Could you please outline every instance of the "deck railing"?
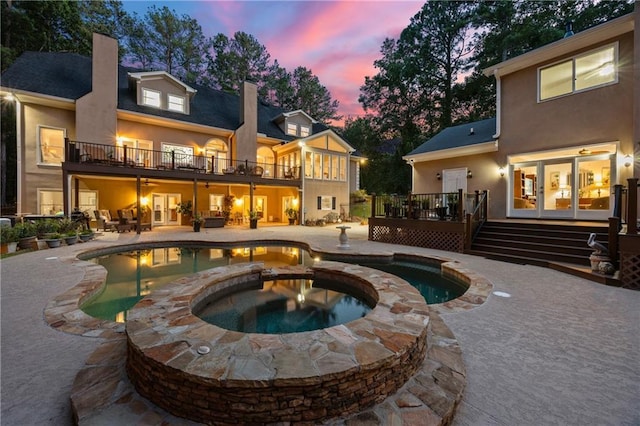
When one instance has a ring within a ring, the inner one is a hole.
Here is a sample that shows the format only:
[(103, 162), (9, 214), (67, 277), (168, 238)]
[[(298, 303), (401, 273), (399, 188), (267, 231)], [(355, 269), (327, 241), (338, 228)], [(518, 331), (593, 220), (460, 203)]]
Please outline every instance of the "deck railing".
[(77, 141), (65, 139), (66, 162), (104, 165), (118, 167), (133, 167), (157, 170), (176, 170), (223, 175), (252, 175), (264, 178), (291, 179), (300, 179), (300, 167), (288, 167), (272, 163), (237, 160), (213, 156), (195, 155), (188, 152), (173, 151), (160, 151), (144, 149), (127, 146), (101, 144)]
[(464, 194), (461, 189), (457, 192), (445, 193), (433, 193), (398, 195), (400, 194), (383, 195), (377, 196), (372, 193), (372, 208), (371, 217), (402, 218), (417, 219), (447, 220), (460, 222), (464, 220), (464, 212), (468, 210), (473, 201), (468, 194)]

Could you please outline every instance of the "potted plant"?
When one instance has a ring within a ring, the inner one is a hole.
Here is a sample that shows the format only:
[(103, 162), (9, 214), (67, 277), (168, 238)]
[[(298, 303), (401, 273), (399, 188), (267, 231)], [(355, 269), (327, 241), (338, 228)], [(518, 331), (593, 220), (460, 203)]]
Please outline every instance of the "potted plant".
[(79, 237), (82, 242), (86, 242), (89, 241), (94, 238), (94, 234), (92, 230), (90, 229), (85, 229), (80, 232)]
[(250, 225), (250, 229), (256, 229), (257, 227), (257, 223), (259, 219), (259, 215), (258, 212), (251, 210), (247, 213), (249, 214)]
[(62, 242), (62, 236), (58, 233), (54, 233), (52, 234), (47, 234), (47, 235), (44, 239), (44, 240), (49, 248), (53, 248), (60, 247)]
[(294, 225), (297, 218), (298, 211), (295, 209), (290, 207), (285, 210), (285, 214), (287, 215), (289, 221), (289, 225)]
[(37, 249), (37, 245), (36, 240), (37, 230), (35, 224), (28, 222), (25, 222), (16, 224), (15, 229), (17, 230), (19, 238), (18, 245), (19, 249)]
[(63, 240), (64, 238), (66, 245), (71, 245), (75, 244), (78, 240), (78, 235), (77, 231), (73, 230), (75, 231), (67, 231), (63, 236)]
[(0, 226), (0, 238), (1, 252), (2, 254), (9, 253), (15, 253), (16, 251), (19, 238), (19, 235), (15, 227), (7, 226)]
[(204, 222), (204, 218), (200, 215), (199, 214), (195, 214), (192, 219), (193, 228), (194, 232), (200, 232), (201, 227)]

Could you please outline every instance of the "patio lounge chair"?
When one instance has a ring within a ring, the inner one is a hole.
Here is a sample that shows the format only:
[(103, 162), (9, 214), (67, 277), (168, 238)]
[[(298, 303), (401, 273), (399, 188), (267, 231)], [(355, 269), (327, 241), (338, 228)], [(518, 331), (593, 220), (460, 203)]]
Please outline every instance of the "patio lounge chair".
[(105, 231), (109, 230), (110, 231), (114, 231), (119, 223), (119, 220), (113, 220), (109, 211), (110, 210), (94, 210), (94, 214), (96, 218), (97, 224), (97, 230), (103, 229)]

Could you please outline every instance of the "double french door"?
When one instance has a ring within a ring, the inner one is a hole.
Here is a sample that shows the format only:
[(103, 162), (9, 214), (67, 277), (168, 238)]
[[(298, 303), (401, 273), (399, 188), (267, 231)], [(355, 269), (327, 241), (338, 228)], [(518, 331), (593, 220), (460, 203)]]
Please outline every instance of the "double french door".
[(510, 182), (508, 214), (510, 217), (564, 219), (590, 219), (594, 220), (605, 219), (609, 216), (612, 205), (611, 200), (612, 172), (616, 156), (610, 155), (586, 156), (517, 163), (510, 166)]
[(177, 205), (181, 200), (181, 194), (172, 194), (154, 193), (152, 198), (153, 200), (153, 226), (164, 225), (180, 225), (180, 216), (177, 212)]

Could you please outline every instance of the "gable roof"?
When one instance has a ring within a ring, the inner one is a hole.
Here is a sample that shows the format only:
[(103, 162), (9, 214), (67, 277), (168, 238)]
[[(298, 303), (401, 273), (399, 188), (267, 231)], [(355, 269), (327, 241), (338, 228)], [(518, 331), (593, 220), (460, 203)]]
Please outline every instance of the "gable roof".
[(563, 56), (567, 55), (577, 50), (581, 49), (634, 30), (634, 13), (630, 13), (567, 37), (538, 48), (510, 59), (488, 67), (483, 70), (484, 76), (492, 76), (490, 75), (502, 76)]
[[(75, 101), (92, 91), (92, 59), (75, 53), (63, 52), (24, 52), (2, 75), (1, 86), (5, 88)], [(191, 89), (199, 94), (191, 99), (189, 115), (137, 104), (135, 92), (129, 89), (129, 76), (141, 73), (139, 69), (118, 65), (118, 109), (131, 112), (160, 117), (173, 120), (231, 130), (236, 130), (240, 125), (240, 96), (203, 86), (191, 85)], [(274, 139), (291, 141), (298, 138), (285, 134), (274, 120), (285, 113), (283, 109), (258, 100), (257, 110), (258, 114), (258, 133)], [(313, 126), (314, 133), (326, 130), (328, 126), (316, 122)]]
[(461, 148), (493, 141), (495, 140), (493, 136), (496, 130), (496, 118), (492, 118), (451, 127), (445, 129), (412, 151), (407, 154), (404, 158), (426, 153), (456, 148)]
[(146, 72), (130, 72), (129, 75), (132, 78), (136, 80), (143, 80), (157, 77), (161, 77), (169, 79), (178, 85), (184, 88), (186, 92), (194, 94), (198, 91), (173, 76), (165, 71), (148, 71)]

